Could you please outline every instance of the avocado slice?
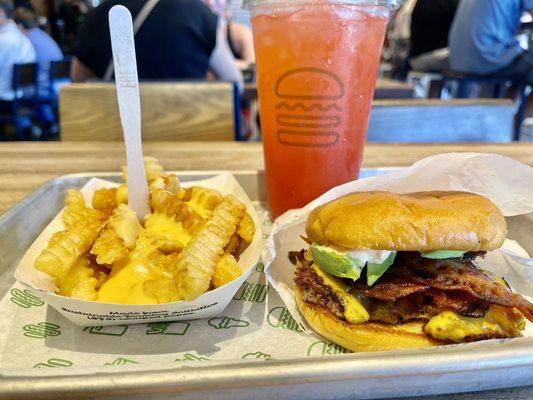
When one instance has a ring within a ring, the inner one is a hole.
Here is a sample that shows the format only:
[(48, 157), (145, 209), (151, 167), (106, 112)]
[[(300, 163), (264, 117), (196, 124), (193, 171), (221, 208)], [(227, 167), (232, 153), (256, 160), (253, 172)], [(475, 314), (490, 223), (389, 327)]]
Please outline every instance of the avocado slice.
[(434, 251), (425, 253), (421, 253), (421, 256), (425, 258), (434, 259), (442, 259), (457, 258), (461, 258), (466, 252), (462, 251), (448, 250), (436, 250), (438, 251)]
[(367, 285), (370, 287), (382, 276), (393, 263), (397, 252), (393, 251), (385, 261), (381, 264), (367, 263)]
[(348, 278), (356, 281), (360, 276), (364, 265), (360, 260), (352, 258), (344, 254), (326, 246), (321, 246), (315, 243), (313, 243), (310, 248), (313, 260), (320, 269), (332, 275), (342, 278)]

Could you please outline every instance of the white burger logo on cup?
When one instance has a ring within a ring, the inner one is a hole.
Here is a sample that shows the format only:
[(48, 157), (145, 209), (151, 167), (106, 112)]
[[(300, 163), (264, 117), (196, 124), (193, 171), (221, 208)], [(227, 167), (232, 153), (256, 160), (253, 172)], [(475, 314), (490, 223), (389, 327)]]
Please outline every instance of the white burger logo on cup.
[[(279, 77), (275, 86), (275, 93), (280, 102), (276, 104), (277, 113), (276, 118), (279, 128), (277, 133), (278, 141), (285, 145), (307, 147), (327, 147), (334, 146), (338, 141), (340, 136), (337, 129), (341, 123), (341, 117), (342, 107), (335, 101), (342, 99), (345, 93), (343, 84), (339, 77), (331, 72), (322, 69), (309, 67), (290, 70)], [(312, 89), (318, 92), (301, 92), (302, 82), (309, 82)]]

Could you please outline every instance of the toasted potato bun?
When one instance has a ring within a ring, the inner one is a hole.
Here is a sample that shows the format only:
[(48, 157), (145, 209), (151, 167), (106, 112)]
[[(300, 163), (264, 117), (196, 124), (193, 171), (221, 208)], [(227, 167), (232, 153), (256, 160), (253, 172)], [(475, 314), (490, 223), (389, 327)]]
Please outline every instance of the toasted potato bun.
[(412, 322), (400, 325), (392, 325), (375, 322), (367, 322), (360, 324), (351, 324), (337, 317), (325, 308), (303, 301), (300, 289), (295, 288), (295, 296), (297, 305), (302, 315), (314, 331), (332, 342), (352, 351), (357, 352), (380, 351), (429, 347), (445, 343), (433, 339), (424, 333), (423, 328), (424, 323), (420, 321)]
[(489, 251), (501, 247), (507, 232), (505, 219), (497, 207), (488, 199), (479, 195), (465, 192), (439, 192), (435, 191), (404, 194), (397, 194), (389, 192), (356, 192), (344, 196), (318, 207), (311, 212), (307, 220), (306, 230), (308, 238), (312, 241), (322, 245), (331, 245), (346, 249), (411, 251), (428, 252), (439, 250), (478, 251)]

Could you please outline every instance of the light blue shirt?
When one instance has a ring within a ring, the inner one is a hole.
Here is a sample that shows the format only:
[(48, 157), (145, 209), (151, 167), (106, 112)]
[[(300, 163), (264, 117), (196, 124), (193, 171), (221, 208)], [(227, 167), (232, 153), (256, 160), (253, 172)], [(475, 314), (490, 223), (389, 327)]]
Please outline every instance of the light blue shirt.
[(27, 31), (27, 36), (34, 48), (36, 55), (36, 61), (39, 67), (38, 74), (39, 93), (46, 96), (49, 90), (48, 85), (49, 80), (50, 64), (51, 61), (59, 61), (63, 59), (63, 55), (58, 45), (49, 35), (39, 28), (35, 27)]
[(533, 0), (462, 0), (457, 11), (449, 36), (450, 58), (450, 64), (453, 70), (479, 74), (489, 74), (497, 71), (511, 64), (523, 51), (516, 37), (522, 15), (525, 10), (533, 9)]
[(13, 21), (9, 21), (6, 25), (0, 27), (0, 100), (5, 100), (7, 101), (15, 99), (15, 94), (12, 89), (13, 65), (18, 64), (35, 62), (35, 52), (32, 45), (27, 37), (21, 33)]

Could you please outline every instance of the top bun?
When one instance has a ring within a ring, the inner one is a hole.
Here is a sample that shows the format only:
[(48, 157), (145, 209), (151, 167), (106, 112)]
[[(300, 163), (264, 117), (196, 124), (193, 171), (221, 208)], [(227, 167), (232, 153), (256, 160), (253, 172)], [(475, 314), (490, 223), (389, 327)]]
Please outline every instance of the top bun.
[(501, 247), (507, 232), (505, 219), (497, 207), (487, 198), (467, 192), (439, 192), (435, 191), (404, 194), (397, 194), (389, 192), (356, 192), (344, 196), (318, 207), (312, 211), (307, 220), (306, 230), (309, 240), (322, 245), (331, 245), (345, 249), (413, 251), (428, 252), (437, 250), (488, 251)]

